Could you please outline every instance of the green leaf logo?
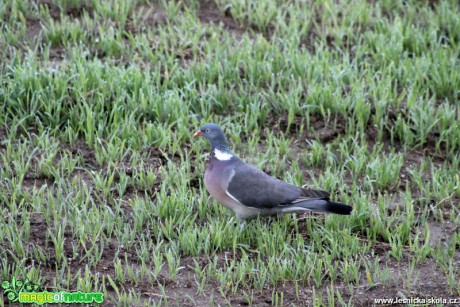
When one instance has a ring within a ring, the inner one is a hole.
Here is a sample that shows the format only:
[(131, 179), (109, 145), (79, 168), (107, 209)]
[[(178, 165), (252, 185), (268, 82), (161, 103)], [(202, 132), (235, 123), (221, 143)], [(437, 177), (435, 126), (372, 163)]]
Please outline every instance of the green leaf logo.
[(26, 278), (24, 282), (21, 280), (17, 280), (14, 276), (11, 281), (3, 281), (1, 285), (1, 286), (4, 291), (4, 295), (6, 295), (9, 301), (13, 302), (17, 302), (19, 298), (19, 293), (22, 292), (36, 292), (40, 289), (39, 285), (37, 285), (31, 282)]

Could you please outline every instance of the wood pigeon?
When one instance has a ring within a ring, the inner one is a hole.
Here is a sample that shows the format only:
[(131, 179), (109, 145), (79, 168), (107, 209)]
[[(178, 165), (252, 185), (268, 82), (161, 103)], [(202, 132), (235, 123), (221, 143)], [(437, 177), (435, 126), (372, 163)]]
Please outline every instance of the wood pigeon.
[(252, 165), (246, 163), (237, 157), (231, 152), (221, 127), (213, 123), (208, 123), (203, 126), (195, 133), (193, 137), (202, 136), (210, 141), (212, 150), (204, 176), (204, 182), (207, 190), (214, 198), (228, 208), (234, 211), (240, 222), (244, 223), (244, 220), (262, 216), (274, 215), (295, 212), (308, 211), (349, 215), (353, 208), (347, 205), (330, 201), (328, 192), (324, 191), (300, 188), (270, 176)]

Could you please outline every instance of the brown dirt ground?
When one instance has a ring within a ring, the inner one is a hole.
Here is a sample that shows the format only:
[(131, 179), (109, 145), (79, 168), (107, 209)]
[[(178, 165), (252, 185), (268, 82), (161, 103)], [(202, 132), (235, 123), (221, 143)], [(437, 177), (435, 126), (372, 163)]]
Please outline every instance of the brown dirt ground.
[[(207, 306), (212, 292), (217, 305), (247, 305), (242, 293), (231, 296), (230, 301), (225, 300), (218, 292), (218, 284), (212, 282), (205, 287), (205, 294), (198, 294), (198, 288), (193, 279), (193, 257), (182, 258), (183, 269), (174, 280), (169, 280), (166, 275), (158, 281), (163, 285), (168, 301), (173, 305), (192, 306), (186, 295), (193, 297), (199, 306)], [(372, 249), (392, 271), (392, 281), (387, 285), (378, 284), (370, 288), (364, 277), (359, 285), (354, 286), (355, 292), (352, 299), (355, 306), (366, 306), (372, 304), (374, 298), (389, 298), (396, 297), (406, 279), (410, 256), (408, 252), (404, 252), (404, 260), (398, 262), (389, 256), (387, 242), (378, 242)], [(419, 296), (450, 297), (444, 273), (436, 265), (434, 260), (429, 259), (417, 267), (411, 282), (412, 293), (404, 293), (408, 296)], [(240, 39), (250, 26), (246, 28), (239, 25), (234, 21), (229, 12), (221, 13), (214, 1), (202, 0), (198, 13), (198, 17), (202, 23), (211, 23), (220, 25), (232, 35)], [(313, 115), (310, 120), (322, 142), (330, 142), (345, 132), (345, 118), (335, 118), (338, 129), (333, 129), (333, 120), (327, 125)], [(312, 289), (308, 287), (301, 289), (300, 296), (296, 297), (294, 284), (289, 282), (277, 287), (277, 291), (283, 291), (285, 305), (311, 305)], [(48, 227), (41, 215), (36, 214), (31, 218), (30, 233), (30, 243), (40, 245), (46, 250), (54, 248), (52, 242), (45, 242), (45, 234)], [(92, 169), (104, 169), (98, 166), (93, 151), (81, 142), (74, 145), (62, 145), (61, 151), (68, 150), (74, 155), (83, 156), (85, 165)], [(113, 257), (117, 251), (123, 251), (114, 237), (111, 243), (103, 253), (103, 259), (96, 270), (100, 274), (114, 275)], [(433, 221), (430, 225), (432, 243), (442, 242), (459, 230), (450, 225), (440, 224)], [(122, 285), (125, 289), (132, 289), (142, 294), (144, 299), (152, 298), (158, 300), (165, 297), (160, 293), (160, 289), (141, 282), (136, 286), (128, 284)], [(40, 187), (45, 184), (52, 187), (54, 179), (36, 175), (32, 173), (25, 178), (24, 188)], [(36, 40), (39, 44), (43, 26), (36, 20), (27, 20), (27, 36), (30, 42)], [(430, 154), (433, 143), (428, 143), (423, 152), (414, 151), (405, 162), (405, 168), (412, 164), (419, 164)], [(269, 288), (254, 293), (254, 306), (270, 306), (273, 288)], [(154, 10), (144, 20), (147, 26), (167, 22), (167, 16), (160, 10)], [(287, 117), (274, 118), (270, 116), (265, 124), (283, 133), (287, 130)], [(152, 149), (147, 163), (157, 169), (167, 161), (159, 151)], [(305, 132), (302, 136), (296, 135), (303, 120), (296, 117), (288, 133), (304, 140), (316, 137)], [(46, 278), (51, 279), (55, 276), (53, 258), (47, 263), (41, 263)], [(60, 9), (49, 0), (41, 0), (41, 4), (49, 6), (51, 15), (58, 20), (61, 15)], [(75, 18), (81, 16), (81, 9), (91, 11), (91, 6), (82, 8), (70, 8), (65, 13)], [(51, 52), (57, 62), (66, 53), (63, 47), (55, 46)], [(351, 298), (347, 285), (338, 283), (336, 287), (342, 294), (345, 301)], [(91, 185), (91, 180), (84, 171), (76, 171), (73, 175), (79, 177), (82, 182)], [(127, 201), (137, 193), (145, 193), (131, 186), (122, 198)], [(72, 256), (72, 240), (70, 236), (65, 242), (66, 256)], [(85, 261), (70, 263), (71, 268), (75, 271), (85, 268)], [(371, 145), (376, 133), (370, 126), (367, 138)], [(191, 188), (198, 188), (199, 178), (192, 178)], [(204, 265), (208, 259), (199, 256), (196, 260)], [(436, 156), (437, 162), (442, 163), (448, 157)], [(294, 143), (300, 152), (305, 145)], [(0, 139), (7, 133), (0, 127)], [(312, 48), (311, 42), (306, 40), (305, 44), (308, 49)], [(323, 297), (327, 297), (326, 286), (322, 291)], [(136, 32), (127, 22), (127, 30)], [(126, 206), (126, 215), (130, 215), (130, 207)], [(109, 306), (114, 303), (106, 302), (103, 306)], [(114, 290), (107, 284), (107, 290)], [(130, 170), (125, 169), (126, 173), (130, 175)], [(365, 275), (364, 267), (360, 274)], [(456, 263), (460, 263), (460, 255)], [(151, 196), (155, 194), (153, 189)]]

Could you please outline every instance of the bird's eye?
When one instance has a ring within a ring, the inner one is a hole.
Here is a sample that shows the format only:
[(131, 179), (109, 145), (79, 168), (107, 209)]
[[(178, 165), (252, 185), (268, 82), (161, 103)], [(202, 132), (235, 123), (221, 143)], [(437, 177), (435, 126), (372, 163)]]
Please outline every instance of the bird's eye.
[(208, 129), (207, 128), (205, 132), (208, 133), (211, 131)]

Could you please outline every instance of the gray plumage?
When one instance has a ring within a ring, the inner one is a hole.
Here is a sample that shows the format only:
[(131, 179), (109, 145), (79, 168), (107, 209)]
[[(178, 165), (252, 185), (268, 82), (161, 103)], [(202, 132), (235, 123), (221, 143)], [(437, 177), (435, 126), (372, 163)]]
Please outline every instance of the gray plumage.
[(309, 211), (347, 215), (351, 213), (352, 207), (340, 203), (336, 203), (329, 200), (329, 193), (325, 191), (300, 188), (270, 176), (253, 166), (246, 163), (231, 153), (228, 144), (222, 131), (218, 125), (210, 123), (203, 126), (194, 136), (202, 136), (210, 140), (212, 150), (204, 178), (205, 186), (212, 196), (226, 207), (234, 211), (240, 220), (250, 219), (255, 217), (303, 211)]

